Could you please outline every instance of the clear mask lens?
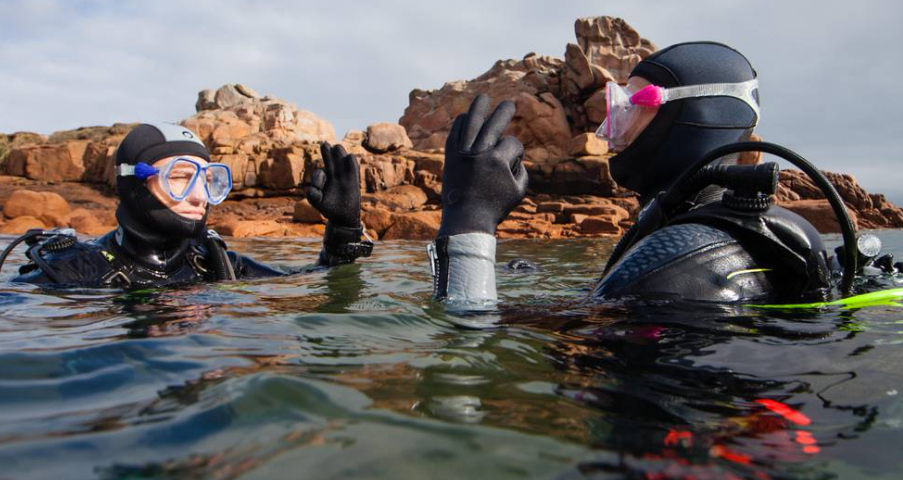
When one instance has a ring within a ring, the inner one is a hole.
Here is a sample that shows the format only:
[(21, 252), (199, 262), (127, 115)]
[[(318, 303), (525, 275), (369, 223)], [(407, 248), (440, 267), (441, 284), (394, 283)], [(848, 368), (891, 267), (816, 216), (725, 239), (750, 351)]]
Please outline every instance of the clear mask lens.
[(606, 102), (607, 110), (606, 117), (596, 132), (597, 136), (608, 141), (610, 146), (623, 148), (627, 146), (627, 138), (631, 128), (644, 108), (656, 108), (665, 103), (686, 98), (713, 97), (719, 96), (736, 98), (746, 103), (755, 114), (754, 126), (758, 124), (760, 113), (758, 103), (753, 94), (759, 87), (756, 78), (748, 81), (736, 83), (723, 83), (692, 85), (672, 88), (665, 88), (653, 85), (649, 85), (633, 93), (615, 82), (607, 82), (606, 87)]
[(195, 162), (184, 159), (176, 159), (167, 167), (163, 175), (160, 176), (163, 188), (176, 200), (182, 200), (187, 197), (198, 173), (199, 169), (199, 165)]
[(221, 164), (211, 164), (207, 166), (206, 177), (206, 186), (208, 199), (210, 203), (217, 204), (221, 202), (225, 199), (232, 187), (231, 172), (228, 166)]
[(613, 145), (619, 145), (623, 144), (628, 130), (637, 115), (639, 107), (632, 105), (630, 101), (630, 93), (623, 87), (614, 82), (608, 82), (606, 85), (606, 102), (607, 112), (606, 117), (595, 134)]
[(219, 204), (225, 199), (232, 187), (231, 170), (227, 165), (214, 163), (203, 167), (195, 161), (185, 158), (178, 158), (171, 162), (159, 177), (163, 189), (176, 201), (181, 201), (188, 197), (196, 186), (199, 178), (204, 182), (203, 190), (210, 204)]

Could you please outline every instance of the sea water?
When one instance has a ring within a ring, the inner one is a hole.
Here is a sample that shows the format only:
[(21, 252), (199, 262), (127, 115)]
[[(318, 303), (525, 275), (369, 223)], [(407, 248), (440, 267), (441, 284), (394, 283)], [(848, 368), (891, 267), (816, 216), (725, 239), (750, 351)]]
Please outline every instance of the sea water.
[[(0, 284), (0, 479), (163, 478), (196, 479), (342, 478), (429, 479), (460, 478), (645, 478), (649, 479), (898, 478), (903, 470), (903, 308), (891, 305), (855, 309), (765, 310), (753, 308), (659, 303), (591, 305), (581, 301), (589, 293), (614, 245), (611, 239), (499, 242), (498, 274), (502, 306), (490, 314), (461, 318), (434, 304), (423, 242), (379, 242), (371, 257), (354, 264), (289, 277), (124, 293), (110, 290), (50, 291), (27, 285)], [(230, 247), (265, 262), (296, 266), (314, 263), (319, 247), (317, 241), (231, 240)], [(886, 251), (903, 257), (903, 231), (881, 231)], [(508, 271), (504, 265), (513, 258), (529, 259), (539, 267), (534, 271)], [(892, 288), (903, 279), (885, 278), (859, 287), (863, 291)], [(2, 270), (7, 281), (24, 259), (20, 250)]]

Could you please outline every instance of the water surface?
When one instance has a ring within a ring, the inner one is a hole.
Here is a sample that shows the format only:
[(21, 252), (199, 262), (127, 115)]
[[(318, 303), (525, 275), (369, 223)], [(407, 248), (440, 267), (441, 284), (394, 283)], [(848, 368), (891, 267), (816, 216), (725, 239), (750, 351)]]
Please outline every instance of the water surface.
[[(900, 306), (790, 311), (671, 305), (606, 305), (591, 308), (574, 301), (586, 296), (613, 245), (607, 240), (500, 241), (498, 274), (504, 306), (493, 315), (463, 320), (449, 315), (432, 302), (423, 242), (381, 242), (372, 257), (353, 265), (291, 277), (143, 292), (91, 291), (49, 292), (29, 285), (0, 285), (0, 478), (214, 478), (218, 479), (313, 478), (696, 478), (899, 478), (903, 465), (898, 446), (903, 442), (903, 321)], [(314, 241), (232, 240), (231, 247), (268, 262), (299, 266), (314, 263), (320, 245)], [(506, 272), (503, 265), (515, 256), (534, 261), (541, 269), (527, 273)], [(879, 232), (888, 250), (903, 258), (903, 233)], [(23, 260), (20, 250), (2, 272), (5, 280)], [(477, 330), (457, 327), (456, 323), (497, 323), (497, 327)], [(861, 287), (870, 291), (895, 286), (895, 278)]]

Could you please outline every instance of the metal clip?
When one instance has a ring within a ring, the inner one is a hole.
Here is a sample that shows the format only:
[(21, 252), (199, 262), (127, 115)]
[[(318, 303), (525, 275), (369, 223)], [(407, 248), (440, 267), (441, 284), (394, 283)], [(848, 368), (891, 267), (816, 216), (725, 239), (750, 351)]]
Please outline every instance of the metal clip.
[(426, 248), (429, 260), (429, 264), (430, 268), (431, 276), (435, 278), (436, 274), (436, 263), (438, 259), (436, 251), (435, 242), (430, 242)]

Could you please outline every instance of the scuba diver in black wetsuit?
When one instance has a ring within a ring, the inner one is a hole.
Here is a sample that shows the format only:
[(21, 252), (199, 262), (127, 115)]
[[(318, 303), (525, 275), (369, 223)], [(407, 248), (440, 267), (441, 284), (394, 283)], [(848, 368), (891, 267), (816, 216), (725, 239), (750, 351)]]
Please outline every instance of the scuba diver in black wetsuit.
[[(841, 222), (847, 254), (843, 254), (843, 290), (847, 293), (856, 270), (856, 238), (839, 196), (823, 176), (804, 159), (780, 146), (759, 142), (746, 142), (759, 119), (757, 74), (746, 58), (734, 49), (714, 42), (694, 42), (675, 45), (650, 55), (635, 67), (626, 88), (611, 81), (606, 87), (607, 117), (597, 133), (607, 139), (616, 155), (609, 162), (616, 182), (639, 193), (644, 207), (637, 222), (616, 247), (592, 296), (596, 301), (635, 296), (722, 302), (825, 299), (833, 285), (829, 258), (815, 228), (805, 219), (772, 203), (777, 184), (777, 163), (739, 167), (730, 155), (751, 150), (776, 154), (803, 169), (823, 190)], [(488, 120), (489, 98), (481, 94), (466, 113), (455, 120), (447, 141), (442, 194), (443, 218), (438, 237), (429, 248), (435, 298), (469, 311), (496, 303), (495, 272), (495, 228), (525, 196), (527, 176), (520, 161), (524, 148), (512, 136), (498, 140), (515, 113), (513, 104), (502, 101)]]
[[(184, 127), (168, 124), (141, 124), (123, 139), (116, 153), (116, 186), (120, 201), (116, 214), (119, 225), (117, 229), (93, 241), (78, 243), (73, 232), (46, 232), (33, 229), (9, 245), (0, 258), (0, 264), (19, 242), (26, 241), (30, 246), (26, 255), (32, 261), (21, 268), (15, 282), (85, 287), (143, 288), (224, 280), (279, 276), (301, 272), (274, 268), (228, 250), (222, 239), (206, 225), (210, 206), (223, 202), (232, 186), (231, 171), (227, 165), (211, 163), (208, 151), (194, 133)], [(314, 172), (308, 195), (311, 202), (328, 220), (318, 265), (330, 266), (353, 262), (359, 256), (369, 256), (373, 243), (361, 240), (363, 230), (360, 218), (360, 186), (358, 160), (339, 146), (331, 147), (325, 143), (320, 146), (326, 169)]]

